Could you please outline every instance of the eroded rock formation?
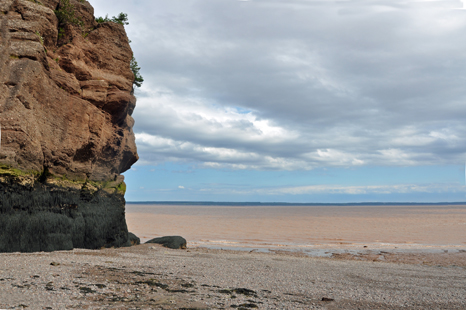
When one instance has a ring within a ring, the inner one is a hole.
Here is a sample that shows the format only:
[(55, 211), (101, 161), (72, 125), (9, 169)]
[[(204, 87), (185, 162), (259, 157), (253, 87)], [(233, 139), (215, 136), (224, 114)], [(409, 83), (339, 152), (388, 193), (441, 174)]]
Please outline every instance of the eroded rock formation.
[(76, 17), (82, 24), (60, 23), (55, 13), (60, 4), (60, 0), (1, 0), (0, 5), (0, 121), (1, 129), (0, 170), (0, 251), (49, 251), (76, 247), (97, 248), (108, 246), (120, 246), (127, 242), (127, 230), (124, 215), (124, 185), (122, 173), (138, 160), (132, 127), (134, 122), (131, 116), (136, 102), (132, 93), (134, 76), (130, 68), (132, 53), (123, 25), (111, 22), (98, 24), (95, 20), (92, 6), (86, 1), (70, 0)]

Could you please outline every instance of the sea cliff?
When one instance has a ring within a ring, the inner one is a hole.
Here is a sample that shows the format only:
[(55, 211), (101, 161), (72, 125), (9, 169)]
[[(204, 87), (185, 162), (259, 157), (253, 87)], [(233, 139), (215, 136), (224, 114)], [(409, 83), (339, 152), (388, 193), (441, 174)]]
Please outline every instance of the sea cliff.
[(113, 22), (96, 23), (92, 6), (87, 1), (73, 0), (1, 0), (0, 5), (0, 118), (1, 134), (0, 157), (0, 252), (20, 252), (64, 250), (76, 247), (93, 249), (114, 246), (121, 246), (127, 243), (128, 233), (125, 218), (125, 204), (124, 195), (126, 187), (122, 173), (138, 160), (133, 130), (134, 121), (131, 115), (137, 102), (133, 94), (134, 75), (130, 68), (132, 51), (123, 25)]

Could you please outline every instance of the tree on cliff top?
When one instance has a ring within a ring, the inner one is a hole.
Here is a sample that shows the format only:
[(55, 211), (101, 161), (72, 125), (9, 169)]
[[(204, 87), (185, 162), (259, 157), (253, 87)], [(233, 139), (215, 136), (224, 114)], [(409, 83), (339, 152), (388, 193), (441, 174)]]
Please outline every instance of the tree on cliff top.
[(127, 15), (128, 14), (121, 12), (117, 17), (113, 16), (112, 19), (113, 22), (118, 23), (123, 25), (127, 25), (129, 24)]

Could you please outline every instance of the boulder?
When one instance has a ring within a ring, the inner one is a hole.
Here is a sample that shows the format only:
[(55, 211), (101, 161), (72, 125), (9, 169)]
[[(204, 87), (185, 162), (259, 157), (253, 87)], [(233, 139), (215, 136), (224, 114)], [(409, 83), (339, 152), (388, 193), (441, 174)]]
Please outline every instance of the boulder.
[(132, 246), (141, 244), (140, 243), (140, 238), (138, 237), (134, 234), (130, 232), (128, 232), (128, 239), (127, 246)]
[(163, 236), (165, 237), (160, 237), (152, 239), (146, 242), (147, 243), (153, 243), (160, 244), (165, 247), (173, 249), (186, 249), (187, 247), (187, 243), (186, 239), (180, 236)]

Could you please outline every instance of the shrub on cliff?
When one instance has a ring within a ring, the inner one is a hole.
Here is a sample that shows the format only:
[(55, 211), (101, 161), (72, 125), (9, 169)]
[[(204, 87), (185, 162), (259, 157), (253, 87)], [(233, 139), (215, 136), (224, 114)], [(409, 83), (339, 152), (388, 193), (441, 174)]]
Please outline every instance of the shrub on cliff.
[[(54, 11), (56, 16), (57, 16), (59, 22), (59, 26), (62, 26), (66, 24), (72, 24), (78, 26), (83, 26), (83, 22), (75, 15), (75, 9), (74, 5), (69, 1), (71, 0), (60, 0), (59, 4), (58, 9)], [(84, 0), (80, 0), (80, 2), (84, 2)]]
[[(127, 25), (129, 24), (128, 19), (128, 15), (125, 13), (121, 12), (118, 16), (113, 16), (112, 18), (108, 18), (108, 14), (104, 17), (97, 17), (96, 20), (98, 23), (111, 22), (117, 23), (123, 25)], [(140, 72), (141, 67), (140, 69), (136, 60), (133, 55), (130, 63), (130, 67), (134, 75), (134, 78), (133, 85), (137, 87), (141, 87), (144, 80)]]
[(104, 17), (97, 17), (96, 20), (98, 23), (111, 22), (117, 23), (123, 25), (127, 25), (129, 24), (127, 14), (122, 12), (117, 16), (113, 16), (112, 18), (108, 18), (108, 14)]
[(113, 22), (118, 23), (123, 25), (127, 25), (129, 24), (128, 20), (127, 15), (126, 13), (121, 12), (117, 17), (113, 16), (112, 19)]
[(144, 80), (139, 71), (140, 71), (140, 68), (136, 60), (133, 55), (130, 65), (132, 71), (134, 75), (134, 79), (133, 84), (137, 87), (141, 87)]

